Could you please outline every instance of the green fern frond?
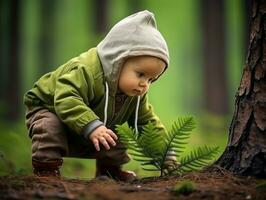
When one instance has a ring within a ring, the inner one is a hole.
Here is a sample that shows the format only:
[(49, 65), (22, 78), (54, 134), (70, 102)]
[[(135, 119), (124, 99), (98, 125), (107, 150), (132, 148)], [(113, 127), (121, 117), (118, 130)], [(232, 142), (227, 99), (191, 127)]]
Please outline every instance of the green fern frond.
[[(176, 123), (175, 121), (172, 127), (172, 130), (166, 134), (164, 150), (163, 151), (162, 162), (161, 164), (162, 172), (165, 171), (164, 167), (165, 169), (164, 163), (168, 155), (169, 156), (174, 156), (178, 159), (183, 152), (185, 148), (185, 146), (188, 142), (186, 141), (190, 136), (191, 131), (195, 128), (195, 122), (193, 118), (194, 117), (180, 117)], [(175, 152), (170, 154), (169, 153), (169, 152)]]
[(176, 169), (176, 172), (179, 174), (196, 170), (205, 166), (209, 164), (209, 160), (210, 162), (213, 158), (218, 152), (219, 147), (215, 147), (203, 146), (205, 147), (200, 147), (197, 149), (193, 151), (188, 155), (181, 158), (180, 162), (180, 166)]
[(186, 140), (189, 139), (191, 131), (195, 128), (195, 122), (193, 118), (194, 117), (180, 117), (177, 122), (174, 122), (172, 129), (167, 135), (166, 140), (167, 146), (167, 150), (171, 149), (172, 150), (173, 150), (178, 154), (175, 156), (179, 157), (181, 153), (183, 153), (185, 145), (188, 143)]
[[(195, 127), (195, 120), (191, 117), (183, 117), (178, 119), (177, 123), (174, 123), (171, 131), (165, 134), (160, 134), (153, 123), (149, 123), (143, 127), (142, 131), (138, 134), (131, 128), (130, 128), (126, 122), (122, 125), (117, 126), (116, 130), (119, 136), (120, 141), (128, 148), (128, 153), (133, 156), (133, 159), (141, 163), (142, 169), (149, 171), (161, 171), (161, 176), (165, 175), (178, 174), (198, 169), (209, 164), (209, 162), (218, 151), (218, 147), (211, 147), (205, 146), (193, 151), (187, 156), (181, 157), (187, 143), (187, 139), (190, 137), (190, 133)], [(177, 160), (173, 166), (166, 166), (165, 162), (168, 156), (174, 156)]]
[(158, 133), (158, 129), (157, 131), (155, 125), (150, 122), (148, 124), (143, 127), (143, 129), (140, 134), (138, 140), (139, 144), (143, 147), (145, 147), (145, 151), (146, 149), (148, 155), (150, 155), (155, 158), (158, 158), (158, 156), (161, 156), (162, 150), (162, 149), (164, 146), (164, 139), (161, 134)]
[[(148, 124), (144, 126), (143, 130), (138, 136), (133, 129), (129, 127), (127, 123), (125, 123), (121, 125), (118, 125), (116, 129), (119, 136), (120, 141), (128, 148), (129, 152), (129, 154), (133, 156), (133, 159), (144, 164), (145, 162), (147, 166), (147, 161), (151, 165), (157, 167), (159, 167), (158, 160), (157, 158), (160, 153), (160, 150), (158, 150), (158, 146), (162, 139), (158, 140), (158, 135), (159, 134), (155, 135), (156, 131), (154, 125), (153, 125), (149, 123)], [(148, 139), (148, 135), (150, 136)]]
[(116, 127), (116, 131), (119, 133), (123, 133), (124, 134), (119, 134), (120, 138), (120, 140), (123, 139), (126, 141), (130, 142), (134, 142), (132, 143), (136, 142), (137, 138), (137, 133), (136, 135), (132, 128), (129, 127), (128, 123), (125, 123), (121, 125), (117, 125)]
[(150, 171), (161, 171), (157, 168), (151, 169), (147, 168), (142, 168), (143, 170)]
[(119, 134), (119, 139), (122, 144), (124, 144), (129, 151), (130, 154), (133, 154), (136, 159), (139, 158), (147, 158), (143, 153), (144, 150), (143, 149), (139, 144), (137, 140), (137, 135), (133, 130), (133, 129), (129, 127), (127, 123), (125, 123), (121, 125), (117, 125), (116, 129)]

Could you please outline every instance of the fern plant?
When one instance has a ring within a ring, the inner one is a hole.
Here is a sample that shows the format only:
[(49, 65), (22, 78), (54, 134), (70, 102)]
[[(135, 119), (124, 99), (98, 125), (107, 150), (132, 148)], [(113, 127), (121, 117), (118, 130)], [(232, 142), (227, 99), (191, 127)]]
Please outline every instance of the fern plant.
[[(218, 147), (211, 147), (207, 146), (201, 147), (191, 152), (187, 155), (183, 155), (184, 150), (186, 145), (188, 144), (187, 139), (189, 139), (191, 131), (195, 128), (195, 120), (191, 117), (181, 117), (172, 125), (172, 130), (164, 134), (160, 134), (156, 128), (152, 123), (149, 123), (143, 127), (143, 130), (139, 133), (137, 133), (125, 123), (121, 125), (118, 125), (116, 129), (119, 136), (120, 140), (128, 149), (129, 154), (133, 157), (133, 159), (140, 162), (144, 170), (153, 171), (159, 171), (161, 176), (172, 175), (174, 174), (179, 175), (183, 173), (193, 171), (202, 167), (208, 165), (208, 161), (212, 159), (218, 151)], [(170, 166), (165, 163), (170, 156), (176, 158), (176, 162)]]

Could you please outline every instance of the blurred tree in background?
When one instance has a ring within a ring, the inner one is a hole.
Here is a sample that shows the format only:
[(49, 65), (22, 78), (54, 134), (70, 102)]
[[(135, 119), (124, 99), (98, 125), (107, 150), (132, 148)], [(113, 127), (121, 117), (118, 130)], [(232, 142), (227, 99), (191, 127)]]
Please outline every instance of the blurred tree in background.
[(93, 2), (94, 6), (95, 14), (94, 26), (95, 32), (99, 34), (103, 34), (107, 32), (108, 16), (108, 7), (109, 1), (107, 0), (94, 0)]
[(60, 5), (58, 1), (54, 0), (40, 0), (39, 11), (39, 19), (38, 28), (40, 32), (39, 33), (39, 38), (37, 42), (38, 48), (37, 46), (39, 64), (40, 65), (36, 66), (39, 74), (44, 74), (50, 71), (52, 63), (54, 63), (56, 59), (55, 56), (54, 51), (56, 44), (57, 41), (55, 37), (56, 25), (55, 21), (57, 10), (58, 10)]
[(226, 55), (225, 48), (226, 44), (225, 39), (225, 0), (202, 0), (201, 2), (202, 12), (202, 18), (203, 40), (203, 61), (203, 77), (204, 81), (203, 86), (204, 105), (205, 109), (212, 113), (219, 115), (223, 115), (228, 114), (229, 110), (228, 103), (228, 89), (226, 71), (227, 73), (226, 62)]
[[(19, 61), (21, 40), (20, 29), (21, 23), (20, 19), (21, 9), (21, 1), (12, 0), (10, 1), (1, 1), (1, 10), (2, 15), (6, 14), (5, 15), (3, 20), (1, 16), (1, 24), (5, 25), (5, 27), (1, 27), (1, 58), (0, 56), (1, 64), (1, 80), (3, 77), (3, 81), (1, 83), (1, 98), (6, 104), (8, 101), (8, 105), (3, 113), (2, 118), (10, 121), (17, 120), (19, 115), (20, 99), (20, 90), (21, 92), (20, 83), (21, 83), (20, 76), (20, 70), (21, 70)], [(9, 23), (4, 24), (5, 22)]]

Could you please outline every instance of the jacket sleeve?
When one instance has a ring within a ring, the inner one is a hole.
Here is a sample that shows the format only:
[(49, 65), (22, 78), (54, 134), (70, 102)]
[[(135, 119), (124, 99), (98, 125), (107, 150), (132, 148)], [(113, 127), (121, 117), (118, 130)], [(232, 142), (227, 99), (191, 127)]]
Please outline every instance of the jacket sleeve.
[[(140, 129), (141, 130), (143, 126), (145, 126), (148, 122), (152, 122), (156, 127), (159, 132), (160, 133), (165, 134), (166, 130), (164, 126), (157, 115), (155, 114), (152, 106), (149, 102), (147, 93), (141, 98), (140, 103), (138, 115), (138, 126)], [(132, 126), (134, 127), (134, 123), (135, 113), (134, 113), (130, 121)]]
[(68, 127), (74, 131), (79, 134), (81, 133), (83, 128), (90, 123), (96, 120), (99, 120), (99, 117), (90, 109), (89, 104), (90, 99), (92, 99), (94, 95), (93, 90), (94, 81), (92, 75), (86, 70), (82, 67), (77, 67), (62, 75), (57, 79), (56, 84), (54, 98), (54, 106), (56, 113), (59, 117)]

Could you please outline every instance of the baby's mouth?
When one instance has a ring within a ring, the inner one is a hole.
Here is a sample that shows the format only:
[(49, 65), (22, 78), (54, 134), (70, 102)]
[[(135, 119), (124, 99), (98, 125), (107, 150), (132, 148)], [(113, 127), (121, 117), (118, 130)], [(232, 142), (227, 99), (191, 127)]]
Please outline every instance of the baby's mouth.
[(134, 93), (137, 93), (135, 94), (139, 95), (143, 92), (141, 90), (135, 89), (134, 88)]

